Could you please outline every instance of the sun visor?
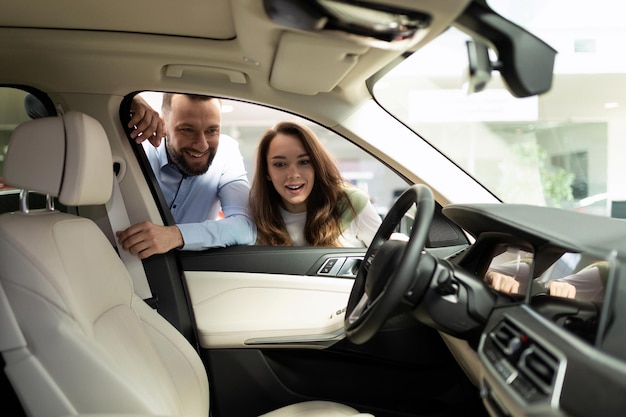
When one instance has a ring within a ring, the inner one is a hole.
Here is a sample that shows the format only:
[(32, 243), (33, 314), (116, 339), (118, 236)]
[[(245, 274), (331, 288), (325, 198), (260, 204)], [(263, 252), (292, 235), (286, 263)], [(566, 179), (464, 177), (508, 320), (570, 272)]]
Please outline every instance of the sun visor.
[(320, 92), (330, 92), (357, 63), (359, 58), (368, 51), (369, 47), (351, 42), (332, 38), (324, 39), (319, 36), (313, 36), (299, 33), (285, 32), (281, 37), (271, 73), (270, 82), (271, 86), (277, 89), (289, 92), (308, 95), (314, 95)]

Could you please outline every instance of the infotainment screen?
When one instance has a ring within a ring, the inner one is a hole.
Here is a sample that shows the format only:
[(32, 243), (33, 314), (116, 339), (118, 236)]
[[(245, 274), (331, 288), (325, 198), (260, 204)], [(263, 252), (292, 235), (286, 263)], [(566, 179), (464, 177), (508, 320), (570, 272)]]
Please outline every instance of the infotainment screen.
[(601, 320), (609, 278), (611, 274), (612, 264), (608, 258), (600, 258), (579, 253), (567, 252), (562, 255), (551, 267), (534, 280), (536, 286), (546, 292), (537, 291), (537, 294), (531, 293), (529, 298), (531, 307), (544, 316), (553, 320), (558, 324), (593, 344), (597, 342), (604, 324)]
[(547, 289), (550, 295), (574, 299), (582, 301), (599, 303), (604, 301), (604, 295), (609, 272), (609, 262), (605, 259), (586, 256), (579, 253), (568, 252), (564, 254), (544, 273), (537, 279), (537, 283)]
[(547, 257), (542, 254), (536, 254), (513, 247), (508, 247), (506, 251), (499, 254), (492, 259), (484, 278), (486, 283), (498, 291), (527, 299), (531, 308), (543, 316), (548, 318), (591, 343), (596, 342), (603, 324), (601, 320), (603, 307), (612, 264), (608, 256), (602, 258), (574, 252), (566, 252), (547, 263), (542, 261)]
[(504, 250), (498, 251), (492, 259), (489, 267), (485, 275), (485, 282), (494, 289), (504, 293), (524, 295), (527, 291), (528, 285), (531, 280), (533, 260), (533, 253), (515, 246), (507, 246)]

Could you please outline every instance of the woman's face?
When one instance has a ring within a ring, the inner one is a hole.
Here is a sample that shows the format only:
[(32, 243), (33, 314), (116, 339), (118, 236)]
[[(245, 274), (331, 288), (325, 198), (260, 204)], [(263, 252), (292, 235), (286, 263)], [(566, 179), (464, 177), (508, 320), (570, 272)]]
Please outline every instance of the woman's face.
[(313, 188), (315, 179), (315, 172), (309, 156), (300, 140), (294, 136), (278, 133), (272, 140), (268, 149), (267, 160), (269, 179), (278, 193), (281, 197), (284, 207), (287, 211), (295, 213), (306, 211), (306, 202)]

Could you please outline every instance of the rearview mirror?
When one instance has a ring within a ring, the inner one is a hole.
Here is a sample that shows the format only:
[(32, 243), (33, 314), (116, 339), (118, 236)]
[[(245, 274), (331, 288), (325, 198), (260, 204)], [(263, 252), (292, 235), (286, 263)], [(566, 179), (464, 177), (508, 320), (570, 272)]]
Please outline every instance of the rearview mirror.
[[(470, 52), (476, 55), (473, 64), (478, 66), (478, 70), (490, 73), (494, 68), (500, 72), (508, 90), (516, 97), (528, 97), (544, 93), (551, 89), (556, 51), (546, 43), (529, 32), (501, 16), (484, 4), (472, 2), (468, 8), (457, 18), (455, 26), (467, 33), (475, 39), (483, 39), (493, 47), (498, 56), (498, 64), (490, 63), (484, 46), (474, 43)], [(478, 72), (474, 77), (475, 87), (480, 85), (485, 77), (484, 73)]]
[(468, 78), (469, 84), (468, 89), (468, 93), (476, 93), (482, 91), (490, 80), (492, 70), (497, 69), (499, 63), (493, 63), (490, 59), (488, 46), (482, 43), (473, 40), (471, 41), (467, 41), (467, 48), (469, 65), (468, 72)]

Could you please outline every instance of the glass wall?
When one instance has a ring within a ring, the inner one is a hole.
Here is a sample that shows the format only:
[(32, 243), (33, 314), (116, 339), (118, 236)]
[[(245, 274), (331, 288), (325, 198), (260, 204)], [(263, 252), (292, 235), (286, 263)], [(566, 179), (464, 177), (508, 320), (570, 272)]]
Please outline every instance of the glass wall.
[[(543, 95), (520, 99), (512, 96), (497, 71), (493, 71), (486, 90), (468, 95), (467, 34), (452, 28), (425, 48), (417, 52), (391, 71), (375, 85), (374, 94), (380, 103), (483, 184), (504, 202), (554, 206), (595, 214), (626, 217), (626, 62), (620, 53), (626, 41), (626, 26), (623, 21), (626, 4), (619, 0), (599, 0), (603, 7), (590, 7), (589, 2), (560, 0), (514, 2), (500, 0), (488, 2), (499, 12), (540, 38), (557, 51), (552, 89)], [(497, 61), (497, 51), (492, 50), (491, 61)], [(533, 65), (530, 61), (519, 65)]]

